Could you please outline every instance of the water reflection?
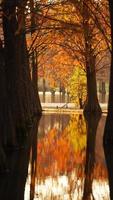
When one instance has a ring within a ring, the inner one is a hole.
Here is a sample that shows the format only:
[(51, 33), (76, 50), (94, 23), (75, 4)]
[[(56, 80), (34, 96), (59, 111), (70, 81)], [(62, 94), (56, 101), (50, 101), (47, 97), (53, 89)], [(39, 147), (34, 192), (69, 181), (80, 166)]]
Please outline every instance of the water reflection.
[(6, 174), (0, 174), (0, 199), (7, 200), (11, 199), (18, 200), (82, 200), (82, 199), (86, 200), (90, 199), (101, 200), (109, 200), (109, 190), (107, 180), (107, 174), (102, 145), (103, 130), (105, 121), (105, 117), (103, 115), (101, 118), (98, 126), (98, 118), (91, 117), (85, 120), (83, 115), (75, 114), (70, 115), (66, 114), (44, 114), (40, 121), (37, 135), (37, 128), (38, 122), (35, 122), (32, 130), (31, 137), (27, 138), (26, 144), (26, 148), (20, 150), (12, 153), (7, 154), (8, 165), (10, 168), (10, 172)]
[[(32, 142), (34, 142), (34, 139), (37, 143), (36, 135), (37, 137), (37, 125), (38, 121), (36, 120), (34, 123), (32, 128), (29, 133), (29, 138), (28, 136), (24, 142), (23, 147), (23, 148), (13, 150), (13, 152), (11, 149), (6, 151), (7, 161), (9, 171), (0, 173), (0, 199), (3, 200), (10, 200), (8, 199), (15, 200), (24, 200), (24, 193), (27, 175), (28, 175), (28, 168), (30, 156), (30, 150), (33, 149), (33, 145), (31, 147)], [(32, 162), (32, 166), (34, 163), (35, 157), (33, 157)], [(34, 149), (37, 149), (37, 145), (35, 145), (36, 148)], [(33, 151), (35, 150), (31, 150)]]
[(107, 165), (108, 173), (109, 182), (110, 190), (110, 199), (113, 200), (113, 124), (112, 120), (113, 120), (112, 116), (108, 115), (106, 121), (105, 129), (104, 134), (103, 140), (105, 156)]
[(85, 172), (85, 178), (84, 185), (83, 200), (88, 200), (95, 199), (94, 196), (92, 189), (93, 189), (92, 187), (94, 175), (93, 176), (94, 172), (95, 156), (95, 146), (96, 136), (97, 128), (100, 118), (100, 117), (98, 114), (97, 116), (92, 114), (93, 115), (89, 114), (91, 115), (85, 116), (86, 123), (87, 129), (87, 140), (86, 151), (86, 155)]
[[(99, 118), (90, 117), (85, 124), (84, 116), (75, 114), (71, 115), (52, 115), (43, 115), (40, 122), (38, 134), (37, 159), (37, 165), (35, 162), (35, 175), (33, 175), (31, 179), (29, 174), (27, 184), (26, 185), (25, 200), (29, 199), (27, 196), (28, 192), (30, 189), (29, 182), (33, 183), (33, 189), (31, 188), (31, 195), (30, 199), (32, 199), (34, 193), (34, 199), (45, 200), (80, 200), (85, 199), (83, 200), (93, 199), (98, 200), (102, 199), (109, 200), (109, 190), (107, 182), (107, 176), (106, 167), (103, 155), (103, 150), (101, 145), (100, 147), (100, 140), (102, 140), (102, 136), (103, 118), (105, 122), (105, 117), (102, 117), (100, 121), (98, 127)], [(96, 137), (96, 131), (98, 125), (97, 135)], [(29, 173), (31, 173), (30, 171), (31, 167), (29, 169)], [(95, 142), (96, 144), (96, 149), (95, 148)], [(99, 152), (96, 150), (99, 149)]]
[(58, 128), (62, 126), (58, 124), (63, 122), (62, 121), (62, 120), (59, 121), (59, 117), (57, 115), (54, 125), (51, 129), (49, 129), (48, 133), (44, 133), (44, 137), (40, 138), (39, 142), (38, 143), (38, 160), (37, 171), (38, 191), (39, 199), (72, 199), (75, 195), (77, 189), (80, 190), (79, 195), (81, 195), (81, 189), (79, 183), (79, 179), (80, 177), (82, 181), (83, 173), (83, 166), (85, 154), (86, 136), (85, 132), (86, 132), (85, 122), (84, 121), (83, 116), (77, 115), (73, 115), (71, 116), (67, 115), (63, 115), (61, 119), (65, 118), (64, 119), (66, 123), (66, 118), (68, 123), (67, 122), (63, 128), (64, 129)]

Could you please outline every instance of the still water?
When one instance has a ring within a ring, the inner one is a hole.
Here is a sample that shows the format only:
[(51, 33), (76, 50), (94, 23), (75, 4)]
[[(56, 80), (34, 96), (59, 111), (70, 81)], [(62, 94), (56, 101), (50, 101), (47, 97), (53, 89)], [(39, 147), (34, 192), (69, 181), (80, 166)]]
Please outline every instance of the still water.
[(43, 114), (39, 122), (38, 132), (32, 140), (32, 146), (30, 152), (29, 164), (28, 169), (28, 174), (25, 189), (24, 196), (24, 200), (89, 200), (109, 200), (109, 193), (108, 178), (103, 148), (103, 133), (106, 117), (104, 115), (99, 119), (91, 117), (85, 121), (83, 115), (77, 114), (63, 114)]

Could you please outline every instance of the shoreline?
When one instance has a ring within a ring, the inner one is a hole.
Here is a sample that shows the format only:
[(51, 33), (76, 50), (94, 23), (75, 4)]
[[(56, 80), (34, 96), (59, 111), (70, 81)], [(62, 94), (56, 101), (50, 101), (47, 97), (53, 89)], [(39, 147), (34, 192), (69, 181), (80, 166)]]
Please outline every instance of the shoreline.
[[(56, 113), (60, 114), (58, 113), (69, 114), (83, 114), (83, 109), (79, 109), (67, 108), (53, 108), (47, 107), (49, 108), (45, 107), (47, 108), (42, 107), (42, 113)], [(107, 114), (108, 113), (107, 109), (102, 109), (102, 114)]]

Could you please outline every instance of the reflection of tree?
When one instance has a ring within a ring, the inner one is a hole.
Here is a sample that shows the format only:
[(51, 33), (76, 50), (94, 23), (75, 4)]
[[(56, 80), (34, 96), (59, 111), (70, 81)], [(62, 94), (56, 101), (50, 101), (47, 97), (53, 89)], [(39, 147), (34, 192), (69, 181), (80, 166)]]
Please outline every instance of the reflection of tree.
[(70, 117), (68, 114), (63, 114), (59, 113), (57, 114), (53, 113), (55, 114), (43, 114), (40, 121), (39, 128), (39, 132), (41, 137), (42, 137), (52, 129), (57, 128), (59, 131), (64, 130), (67, 125), (69, 121)]
[[(9, 199), (22, 200), (24, 199), (24, 195), (25, 189), (26, 180), (28, 173), (28, 167), (30, 155), (30, 151), (33, 139), (33, 135), (37, 132), (34, 132), (35, 127), (37, 131), (37, 119), (34, 123), (33, 127), (29, 130), (29, 132), (28, 136), (24, 142), (23, 146), (24, 147), (13, 152), (6, 152), (7, 157), (7, 161), (9, 169), (9, 172), (7, 173), (0, 174), (0, 199), (7, 200)], [(36, 144), (35, 146), (37, 146)]]
[(87, 129), (87, 141), (86, 156), (85, 173), (84, 189), (83, 196), (83, 200), (91, 200), (92, 198), (94, 199), (92, 191), (93, 174), (95, 159), (95, 145), (96, 133), (98, 124), (100, 117), (99, 115), (95, 116), (96, 115), (92, 115), (88, 116), (85, 116)]
[(31, 175), (30, 173), (31, 177), (30, 192), (30, 200), (33, 200), (34, 199), (35, 189), (36, 171), (37, 173), (37, 131), (39, 123), (39, 119), (38, 122), (37, 120), (33, 127), (33, 134), (32, 138), (31, 153)]
[(38, 145), (38, 165), (37, 169), (38, 173), (38, 177), (41, 179), (45, 178), (50, 175), (53, 176), (57, 174), (60, 174), (72, 172), (73, 169), (75, 169), (75, 165), (79, 166), (77, 170), (77, 176), (81, 176), (83, 169), (82, 164), (83, 166), (85, 154), (86, 137), (85, 132), (86, 132), (84, 119), (82, 115), (73, 115), (75, 116), (71, 116), (71, 118), (67, 127), (62, 130), (60, 130), (54, 127), (50, 130), (48, 132), (43, 138), (40, 138)]
[(75, 151), (76, 152), (80, 151), (78, 152), (80, 152), (84, 150), (86, 146), (86, 127), (83, 115), (75, 114), (77, 115), (72, 115), (72, 116), (69, 123), (68, 128), (67, 126), (68, 132), (68, 137), (71, 143), (72, 144)]
[[(96, 164), (94, 169), (94, 161), (95, 157), (94, 152), (95, 147), (94, 146), (95, 144), (96, 130), (99, 118), (98, 116), (94, 117), (95, 116), (88, 118), (87, 127), (88, 134), (87, 149), (86, 165), (85, 174), (85, 186), (84, 183), (84, 170), (86, 147), (86, 126), (83, 115), (75, 114), (70, 116), (70, 120), (66, 127), (62, 130), (57, 129), (57, 127), (54, 127), (45, 134), (44, 136), (39, 138), (38, 145), (38, 149), (37, 178), (39, 186), (43, 185), (46, 189), (46, 181), (51, 179), (55, 185), (56, 189), (59, 184), (58, 180), (63, 176), (66, 176), (68, 183), (67, 187), (65, 191), (69, 196), (70, 199), (74, 199), (76, 193), (77, 198), (81, 200), (81, 193), (84, 185), (84, 200), (88, 200), (88, 194), (89, 192), (89, 197), (92, 192), (92, 184), (93, 178), (97, 179), (105, 180), (106, 175), (105, 172), (105, 168), (102, 167), (104, 166), (97, 163)], [(52, 194), (52, 198), (58, 198), (52, 192), (52, 185), (49, 189)], [(42, 190), (39, 195), (41, 194), (44, 199)], [(45, 198), (49, 199), (47, 193)]]
[(113, 198), (113, 115), (111, 111), (111, 114), (109, 109), (108, 113), (108, 117), (107, 115), (106, 122), (104, 132), (103, 141), (104, 151), (107, 165), (108, 175), (109, 182), (110, 192), (110, 199), (112, 200)]
[(63, 133), (61, 134), (58, 130), (54, 128), (55, 129), (51, 129), (45, 137), (40, 140), (38, 144), (38, 167), (37, 169), (38, 173), (38, 177), (42, 178), (41, 179), (46, 177), (47, 176), (54, 176), (57, 174), (62, 174), (69, 170), (71, 170), (71, 168), (73, 164), (73, 151), (70, 147), (70, 144), (66, 137), (65, 137)]
[(110, 141), (111, 140), (106, 140), (105, 136), (104, 138), (104, 151), (107, 165), (108, 173), (109, 184), (110, 190), (110, 199), (113, 200), (113, 141), (112, 140)]

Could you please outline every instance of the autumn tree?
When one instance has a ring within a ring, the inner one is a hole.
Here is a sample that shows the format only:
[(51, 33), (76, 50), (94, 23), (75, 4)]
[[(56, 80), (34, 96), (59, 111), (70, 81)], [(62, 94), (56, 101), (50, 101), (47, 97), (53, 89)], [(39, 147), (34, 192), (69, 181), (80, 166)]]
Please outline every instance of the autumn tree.
[(72, 75), (69, 80), (68, 84), (68, 88), (71, 100), (78, 106), (78, 104), (80, 108), (83, 109), (86, 98), (86, 75), (84, 71), (79, 67), (81, 66), (76, 66), (76, 68), (74, 70)]
[[(71, 1), (74, 5), (75, 6), (68, 4), (70, 3), (56, 5), (52, 11), (52, 6), (51, 8), (48, 15), (46, 16), (46, 20), (47, 18), (51, 19), (51, 13), (52, 15), (52, 26), (56, 31), (57, 38), (56, 39), (55, 43), (60, 45), (69, 55), (78, 61), (81, 66), (85, 68), (87, 77), (87, 93), (88, 91), (87, 99), (87, 103), (85, 109), (86, 111), (90, 110), (91, 111), (92, 109), (92, 112), (96, 110), (100, 111), (100, 107), (98, 101), (97, 94), (96, 77), (96, 73), (97, 63), (99, 63), (99, 60), (102, 60), (102, 52), (107, 50), (107, 46), (106, 41), (104, 41), (103, 35), (106, 35), (101, 31), (100, 31), (99, 27), (100, 23), (97, 27), (96, 18), (94, 17), (94, 13), (96, 13), (96, 8), (98, 7), (98, 3), (89, 1), (87, 5), (86, 6), (85, 2)], [(56, 24), (60, 25), (60, 29), (56, 28)], [(64, 23), (68, 27), (64, 29)], [(56, 14), (59, 13), (59, 16)], [(73, 18), (71, 17), (73, 14)], [(107, 41), (108, 43), (108, 39), (107, 37)], [(100, 14), (100, 9), (99, 12)], [(53, 19), (54, 16), (54, 21)]]
[[(52, 45), (59, 44), (66, 51), (75, 59), (85, 68), (87, 77), (87, 102), (85, 108), (87, 112), (91, 111), (93, 112), (97, 111), (101, 112), (97, 96), (96, 77), (96, 65), (99, 58), (101, 61), (102, 56), (101, 52), (105, 51), (109, 45), (109, 35), (107, 32), (107, 38), (105, 31), (101, 31), (103, 30), (102, 22), (104, 25), (104, 27), (109, 26), (108, 17), (105, 21), (105, 16), (101, 15), (101, 11), (103, 10), (103, 4), (93, 1), (89, 0), (87, 6), (85, 1), (71, 1), (67, 2), (54, 2), (50, 3), (45, 1), (41, 2), (35, 1), (35, 10), (32, 12), (35, 17), (35, 23), (36, 27), (32, 26), (30, 27), (39, 30), (34, 34), (31, 46), (29, 50), (33, 50), (38, 43), (37, 37), (38, 39), (40, 35), (42, 40), (42, 45), (48, 45), (47, 42), (54, 44)], [(52, 40), (48, 37), (52, 35), (56, 35), (56, 41), (52, 42)], [(98, 14), (100, 21), (94, 16)], [(45, 34), (46, 31), (49, 34)], [(70, 4), (69, 2), (74, 3)], [(29, 26), (27, 30), (29, 30)], [(45, 38), (45, 40), (42, 39)], [(72, 17), (73, 14), (73, 19)]]
[(100, 59), (101, 61), (102, 59), (102, 51), (106, 51), (107, 47), (102, 34), (100, 33), (99, 29), (96, 24), (95, 18), (92, 17), (92, 11), (94, 16), (94, 4), (96, 8), (97, 7), (96, 2), (94, 2), (88, 1), (88, 2), (87, 6), (85, 1), (81, 1), (81, 3), (77, 1), (70, 1), (73, 3), (74, 7), (72, 11), (76, 21), (78, 21), (79, 24), (81, 28), (81, 32), (75, 32), (71, 30), (69, 33), (69, 31), (63, 32), (63, 36), (67, 39), (65, 40), (64, 38), (64, 41), (62, 45), (74, 59), (78, 60), (79, 64), (86, 70), (87, 84), (87, 100), (85, 108), (86, 112), (89, 110), (90, 111), (95, 112), (96, 110), (100, 110), (97, 96), (96, 75), (97, 66), (96, 66)]
[[(59, 17), (58, 19), (56, 12), (55, 14), (55, 9), (58, 8), (62, 9), (62, 5), (66, 5), (65, 4), (64, 2), (59, 3), (61, 2), (50, 3), (48, 2), (36, 2), (35, 5), (35, 13), (34, 11), (36, 27), (38, 26), (38, 30), (33, 35), (33, 39), (29, 47), (29, 54), (33, 49), (37, 49), (38, 53), (38, 60), (40, 60), (38, 63), (38, 69), (40, 68), (42, 69), (38, 71), (43, 71), (43, 77), (45, 76), (48, 80), (48, 77), (46, 73), (48, 69), (49, 76), (49, 80), (51, 75), (51, 81), (49, 82), (53, 82), (52, 73), (52, 70), (50, 74), (49, 72), (50, 70), (48, 66), (49, 64), (53, 62), (53, 53), (54, 55), (53, 51), (52, 54), (50, 53), (52, 48), (56, 49), (56, 51), (57, 53), (58, 45), (56, 44), (55, 37), (60, 37), (54, 33), (58, 30), (67, 29), (70, 29), (72, 24), (65, 22), (65, 19)], [(59, 82), (63, 90), (65, 89), (64, 85), (63, 85), (66, 80), (64, 77), (65, 81), (61, 80), (61, 76), (60, 75), (58, 79), (58, 74), (62, 73), (61, 71), (67, 71), (68, 65), (66, 62), (62, 63), (62, 65), (60, 61), (60, 66), (63, 65), (61, 66), (63, 67), (59, 67), (59, 62), (56, 67), (60, 69), (58, 71), (57, 69), (57, 73), (55, 79), (57, 79), (57, 83)], [(76, 23), (77, 27), (74, 27), (74, 29), (78, 29), (79, 28), (77, 24)], [(39, 63), (40, 61), (44, 63), (43, 66)], [(45, 78), (43, 78), (43, 83), (45, 83)], [(54, 67), (56, 65), (55, 62), (53, 63)], [(60, 56), (60, 60), (62, 59), (63, 61), (63, 57), (61, 58)], [(45, 65), (47, 66), (45, 68), (44, 65)], [(45, 50), (45, 54), (44, 56), (44, 52)], [(69, 56), (68, 56), (67, 60), (68, 60)], [(53, 75), (54, 77), (55, 75), (55, 74)], [(56, 82), (56, 80), (53, 81)], [(29, 32), (29, 27), (28, 30)], [(48, 60), (49, 57), (49, 62)], [(59, 58), (57, 61), (58, 62)], [(71, 65), (70, 63), (69, 66)], [(45, 59), (45, 63), (44, 62)]]

